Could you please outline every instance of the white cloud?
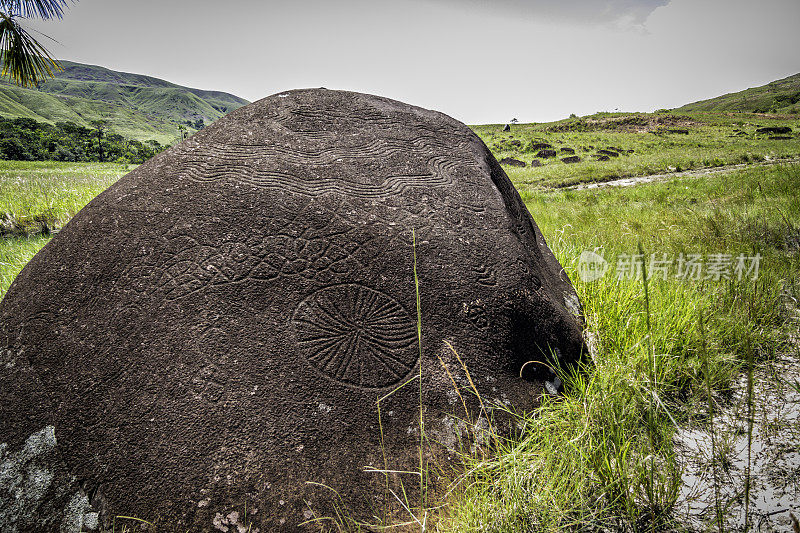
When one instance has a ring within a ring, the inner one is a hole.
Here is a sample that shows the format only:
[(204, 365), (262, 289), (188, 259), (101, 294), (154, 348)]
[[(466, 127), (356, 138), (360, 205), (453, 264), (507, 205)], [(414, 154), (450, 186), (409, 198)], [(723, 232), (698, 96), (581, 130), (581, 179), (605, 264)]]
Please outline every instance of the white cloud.
[(444, 112), (468, 123), (502, 122), (514, 117), (524, 121), (544, 121), (618, 108), (631, 111), (671, 107), (765, 83), (800, 71), (796, 50), (800, 49), (800, 0), (645, 0), (574, 0), (570, 1), (476, 0), (274, 0), (264, 3), (233, 0), (221, 17), (218, 2), (194, 0), (120, 2), (82, 0), (71, 7), (64, 20), (34, 26), (63, 44), (50, 45), (57, 57), (151, 75), (188, 86), (229, 91), (252, 100), (292, 88), (321, 86), (379, 94)]
[(656, 8), (667, 5), (670, 0), (492, 0), (431, 0), (436, 3), (443, 3), (472, 10), (479, 9), (510, 17), (534, 20), (551, 20), (592, 24), (601, 24), (624, 29), (641, 26)]

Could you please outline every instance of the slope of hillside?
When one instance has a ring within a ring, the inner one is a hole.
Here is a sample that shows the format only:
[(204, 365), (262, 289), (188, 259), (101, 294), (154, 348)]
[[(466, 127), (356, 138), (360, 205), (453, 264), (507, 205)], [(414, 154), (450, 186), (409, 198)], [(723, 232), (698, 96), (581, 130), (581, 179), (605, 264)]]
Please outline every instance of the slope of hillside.
[(40, 84), (36, 90), (24, 89), (0, 80), (0, 116), (9, 118), (24, 117), (52, 124), (62, 121), (70, 121), (89, 128), (93, 120), (106, 120), (112, 132), (131, 138), (141, 140), (155, 139), (164, 144), (171, 144), (181, 136), (180, 126), (185, 127), (191, 132), (196, 128), (188, 126), (202, 120), (204, 124), (209, 124), (229, 112), (250, 102), (227, 93), (188, 88), (149, 76), (119, 72), (98, 66), (62, 61), (64, 71), (57, 74), (55, 78)]
[(800, 74), (796, 74), (786, 78), (774, 81), (762, 86), (724, 95), (710, 99), (688, 104), (674, 110), (682, 112), (744, 112), (794, 114), (800, 114)]

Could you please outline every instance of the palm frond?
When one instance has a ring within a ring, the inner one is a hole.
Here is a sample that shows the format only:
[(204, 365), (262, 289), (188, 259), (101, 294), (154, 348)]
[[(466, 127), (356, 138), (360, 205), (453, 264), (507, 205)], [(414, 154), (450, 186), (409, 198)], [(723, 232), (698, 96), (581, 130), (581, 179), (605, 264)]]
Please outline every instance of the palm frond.
[(19, 16), (25, 18), (29, 18), (34, 17), (43, 19), (62, 18), (64, 9), (67, 6), (68, 0), (0, 0), (0, 11), (11, 16)]
[(44, 78), (53, 76), (53, 71), (63, 70), (58, 63), (42, 45), (38, 42), (12, 17), (0, 11), (0, 64), (3, 76), (8, 76), (16, 83), (23, 86), (34, 86)]

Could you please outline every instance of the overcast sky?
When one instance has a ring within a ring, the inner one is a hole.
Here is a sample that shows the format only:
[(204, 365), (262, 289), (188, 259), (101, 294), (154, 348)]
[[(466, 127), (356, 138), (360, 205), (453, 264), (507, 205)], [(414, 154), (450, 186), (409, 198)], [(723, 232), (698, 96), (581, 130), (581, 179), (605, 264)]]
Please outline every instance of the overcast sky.
[(63, 20), (28, 25), (57, 40), (48, 46), (56, 57), (162, 78), (181, 85), (229, 92), (253, 101), (285, 89), (320, 86), (382, 95), (443, 112), (469, 124), (506, 122), (514, 117), (524, 122), (540, 122), (603, 111), (649, 111), (683, 104), (758, 85), (800, 72), (800, 0), (250, 0), (137, 0), (81, 0), (70, 7)]

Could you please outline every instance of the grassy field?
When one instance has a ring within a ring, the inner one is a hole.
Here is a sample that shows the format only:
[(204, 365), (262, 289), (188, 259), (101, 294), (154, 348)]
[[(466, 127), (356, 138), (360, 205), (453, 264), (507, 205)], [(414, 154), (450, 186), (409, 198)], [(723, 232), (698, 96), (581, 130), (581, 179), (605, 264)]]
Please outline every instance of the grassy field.
[(27, 236), (49, 233), (62, 226), (89, 201), (123, 175), (136, 167), (109, 163), (75, 163), (6, 161), (0, 163), (0, 235)]
[(763, 86), (752, 88), (706, 100), (688, 104), (677, 109), (678, 112), (694, 111), (707, 112), (721, 112), (738, 111), (784, 113), (800, 114), (800, 73), (786, 78), (771, 82)]
[(133, 167), (108, 163), (74, 163), (2, 161), (0, 165), (0, 299), (4, 295), (14, 277), (36, 252), (49, 241), (51, 234), (62, 226), (89, 201)]
[[(639, 113), (603, 113), (551, 123), (513, 125), (508, 133), (503, 131), (503, 125), (472, 126), (474, 130), (492, 151), (497, 159), (511, 158), (524, 162), (526, 167), (503, 166), (505, 170), (520, 190), (573, 185), (580, 183), (605, 181), (626, 177), (796, 157), (800, 157), (800, 116), (792, 115), (767, 117), (755, 114), (708, 114), (698, 113), (678, 114), (666, 112), (653, 114)], [(788, 134), (756, 133), (762, 127), (789, 127), (792, 131)], [(558, 154), (554, 157), (536, 157), (540, 144), (547, 144)], [(574, 155), (582, 160), (568, 165), (561, 160)], [(599, 150), (605, 150), (615, 155), (604, 154)], [(609, 160), (598, 160), (603, 154)], [(534, 160), (542, 166), (531, 166)]]
[(0, 299), (5, 294), (14, 278), (30, 259), (50, 240), (50, 236), (37, 236), (28, 238), (0, 238)]
[[(592, 360), (581, 373), (562, 373), (566, 394), (557, 398), (547, 397), (537, 412), (518, 416), (523, 436), (511, 441), (497, 434), (490, 445), (464, 451), (460, 465), (430, 465), (448, 476), (447, 490), (431, 493), (432, 509), (411, 509), (417, 519), (428, 513), (428, 530), (447, 532), (493, 532), (587, 530), (640, 531), (681, 530), (681, 516), (677, 503), (682, 469), (675, 455), (673, 437), (679, 427), (698, 423), (713, 426), (713, 412), (749, 363), (766, 364), (774, 354), (791, 350), (783, 297), (800, 295), (800, 165), (756, 167), (727, 174), (617, 188), (576, 191), (556, 187), (565, 183), (688, 166), (719, 156), (729, 162), (799, 154), (797, 137), (789, 141), (770, 140), (752, 132), (755, 125), (733, 126), (724, 119), (694, 127), (689, 135), (623, 132), (604, 129), (584, 131), (559, 130), (562, 124), (519, 126), (504, 134), (495, 126), (475, 127), (490, 146), (514, 139), (529, 142), (538, 138), (557, 146), (610, 146), (635, 150), (612, 161), (566, 165), (557, 160), (539, 168), (508, 171), (549, 244), (569, 274), (581, 298), (594, 348)], [(0, 240), (0, 297), (21, 267), (49, 238), (41, 230), (59, 227), (85, 203), (129, 169), (109, 164), (4, 163), (0, 167), (0, 217), (18, 236)], [(608, 263), (604, 277), (583, 281), (581, 256), (590, 251)], [(747, 135), (728, 138), (734, 127), (742, 127)], [(521, 152), (507, 149), (497, 153), (501, 157)], [(358, 529), (359, 525), (343, 521), (344, 529)], [(690, 257), (696, 269), (686, 268)], [(758, 256), (757, 276), (752, 268)]]

